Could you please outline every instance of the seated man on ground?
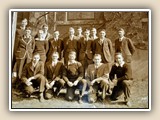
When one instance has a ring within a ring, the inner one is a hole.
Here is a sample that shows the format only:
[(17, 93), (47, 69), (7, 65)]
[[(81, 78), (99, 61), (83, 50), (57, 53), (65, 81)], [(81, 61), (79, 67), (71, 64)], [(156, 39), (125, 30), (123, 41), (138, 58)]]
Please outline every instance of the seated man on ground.
[(33, 56), (32, 61), (30, 63), (26, 64), (23, 70), (21, 79), (24, 84), (24, 90), (26, 97), (30, 97), (32, 93), (36, 91), (37, 87), (39, 90), (39, 99), (41, 103), (44, 99), (43, 94), (45, 87), (46, 82), (46, 78), (44, 76), (44, 65), (40, 60), (39, 62), (40, 58), (40, 54), (36, 53)]
[(45, 98), (47, 99), (51, 99), (49, 98), (53, 97), (54, 87), (56, 87), (56, 89), (55, 93), (58, 97), (60, 91), (63, 86), (64, 86), (65, 82), (62, 78), (62, 75), (63, 63), (59, 61), (58, 62), (59, 56), (58, 52), (53, 52), (52, 57), (52, 61), (47, 62), (45, 66), (45, 76), (47, 79), (46, 87), (47, 89), (45, 92)]
[(112, 80), (115, 86), (113, 89), (112, 95), (111, 96), (111, 100), (117, 100), (118, 97), (123, 93), (124, 93), (124, 98), (126, 105), (130, 106), (131, 105), (129, 100), (130, 98), (130, 87), (132, 83), (132, 71), (131, 66), (130, 64), (126, 64), (124, 61), (123, 57), (121, 53), (116, 53), (115, 56), (115, 61), (116, 61), (114, 65), (112, 67), (109, 75), (111, 80)]
[(111, 81), (109, 79), (109, 68), (108, 64), (101, 63), (102, 59), (101, 60), (101, 55), (99, 54), (95, 54), (93, 59), (94, 63), (94, 64), (89, 65), (86, 73), (86, 79), (88, 83), (89, 87), (89, 91), (88, 100), (90, 103), (96, 102), (96, 101), (98, 97), (98, 92), (99, 90), (102, 91), (101, 98), (104, 100), (106, 96), (106, 93), (111, 94), (111, 92), (112, 92), (110, 87)]
[[(86, 84), (86, 80), (83, 79), (83, 73), (84, 75), (82, 64), (74, 59), (76, 59), (76, 52), (72, 51), (69, 54), (68, 59), (69, 57), (69, 59), (68, 63), (64, 66), (63, 73), (63, 78), (67, 84), (67, 88), (66, 99), (70, 101), (72, 101), (74, 99), (75, 95), (75, 90), (78, 89), (80, 90), (79, 99), (79, 103), (82, 103), (82, 98), (86, 89), (87, 83)], [(80, 88), (81, 86), (82, 88), (82, 89)]]

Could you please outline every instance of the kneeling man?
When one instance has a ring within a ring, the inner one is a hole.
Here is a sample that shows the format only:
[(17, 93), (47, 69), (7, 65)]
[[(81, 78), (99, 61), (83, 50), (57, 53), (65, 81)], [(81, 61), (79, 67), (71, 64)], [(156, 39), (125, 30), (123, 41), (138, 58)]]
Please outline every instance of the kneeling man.
[(64, 86), (65, 82), (62, 78), (62, 74), (63, 64), (62, 62), (58, 61), (59, 57), (59, 53), (57, 52), (53, 52), (52, 57), (52, 61), (47, 62), (45, 66), (45, 76), (47, 79), (46, 87), (47, 89), (45, 92), (45, 98), (47, 99), (51, 99), (49, 98), (53, 97), (54, 87), (56, 87), (56, 89), (55, 93), (58, 97), (60, 91), (63, 86)]
[(39, 90), (39, 99), (41, 103), (44, 99), (43, 94), (45, 88), (46, 80), (44, 76), (44, 66), (43, 62), (39, 61), (40, 59), (40, 54), (36, 53), (33, 56), (32, 61), (30, 63), (26, 64), (23, 70), (21, 79), (23, 83), (25, 83), (24, 87), (25, 87), (24, 89), (27, 97), (30, 97), (31, 94), (37, 90), (34, 89), (38, 88)]
[(124, 98), (126, 105), (130, 106), (131, 105), (129, 100), (130, 98), (130, 87), (132, 84), (132, 71), (131, 66), (130, 64), (126, 64), (122, 55), (122, 53), (116, 53), (115, 56), (115, 61), (116, 61), (114, 65), (112, 67), (110, 74), (110, 79), (114, 82), (115, 86), (113, 89), (113, 92), (111, 96), (111, 100), (117, 100), (118, 97), (123, 93), (124, 93)]
[(95, 54), (93, 59), (94, 63), (94, 64), (89, 65), (87, 71), (86, 75), (86, 79), (88, 83), (89, 87), (89, 91), (88, 100), (90, 103), (96, 102), (98, 96), (98, 92), (99, 90), (102, 91), (101, 97), (104, 101), (106, 94), (107, 91), (109, 95), (110, 93), (111, 95), (111, 91), (112, 92), (110, 88), (111, 81), (109, 79), (109, 65), (107, 64), (101, 63), (102, 59), (101, 60), (101, 55), (99, 54)]
[(66, 81), (67, 85), (67, 89), (66, 98), (67, 100), (72, 101), (74, 99), (75, 95), (75, 90), (78, 89), (80, 90), (79, 98), (79, 102), (82, 103), (82, 98), (86, 89), (86, 84), (87, 86), (86, 80), (83, 79), (84, 74), (82, 64), (74, 59), (76, 59), (76, 52), (72, 51), (69, 54), (68, 59), (69, 57), (68, 63), (64, 66), (63, 73), (63, 79)]

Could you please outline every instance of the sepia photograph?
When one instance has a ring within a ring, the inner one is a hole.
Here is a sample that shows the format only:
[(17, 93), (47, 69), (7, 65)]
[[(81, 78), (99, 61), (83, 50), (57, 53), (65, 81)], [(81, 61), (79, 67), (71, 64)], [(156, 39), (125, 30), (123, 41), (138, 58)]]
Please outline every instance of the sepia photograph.
[(151, 109), (151, 9), (10, 9), (9, 12), (9, 90), (9, 110), (12, 111), (150, 111)]

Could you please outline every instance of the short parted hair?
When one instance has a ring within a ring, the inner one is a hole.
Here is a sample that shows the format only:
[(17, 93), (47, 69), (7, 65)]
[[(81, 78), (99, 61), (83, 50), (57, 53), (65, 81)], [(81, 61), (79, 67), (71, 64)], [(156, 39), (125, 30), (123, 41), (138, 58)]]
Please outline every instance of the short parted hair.
[(55, 54), (57, 54), (59, 58), (59, 53), (58, 52), (54, 52), (53, 51), (52, 56)]
[(58, 33), (59, 35), (59, 31), (57, 30), (56, 30), (52, 33)]
[(72, 26), (71, 28), (70, 26), (69, 31), (73, 30), (74, 32), (74, 28)]
[(31, 27), (29, 25), (26, 29), (26, 32), (28, 30), (32, 31)]
[(27, 19), (25, 18), (21, 20), (27, 22)]
[(122, 53), (120, 52), (116, 52), (115, 54), (115, 58), (117, 55), (121, 55), (123, 57)]
[(106, 30), (104, 29), (102, 29), (98, 32), (100, 33), (101, 32), (105, 32), (106, 34)]
[(90, 30), (88, 29), (87, 29), (83, 32), (86, 33), (84, 32), (89, 32), (90, 34)]
[(77, 29), (78, 30), (82, 30), (82, 27), (79, 26)]
[(33, 55), (33, 57), (37, 55), (39, 55), (39, 56), (41, 55), (37, 52), (34, 52)]
[(97, 31), (97, 29), (96, 28), (92, 28), (91, 31), (95, 31), (93, 30)]
[(123, 31), (125, 34), (125, 32), (123, 28), (119, 28), (118, 31)]
[(47, 24), (43, 24), (42, 27), (42, 28), (47, 27), (49, 26)]
[(101, 55), (100, 54), (96, 54), (95, 53), (94, 58), (96, 57), (100, 57), (101, 59)]
[(72, 54), (74, 54), (76, 57), (76, 52), (75, 51), (71, 51), (70, 50), (69, 55)]

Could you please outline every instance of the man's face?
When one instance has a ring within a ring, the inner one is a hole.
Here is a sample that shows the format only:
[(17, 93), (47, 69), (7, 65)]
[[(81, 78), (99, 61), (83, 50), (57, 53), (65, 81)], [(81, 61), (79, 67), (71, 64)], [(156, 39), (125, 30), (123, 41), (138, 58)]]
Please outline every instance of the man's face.
[(40, 29), (38, 33), (39, 37), (39, 38), (43, 38), (43, 36), (44, 32), (41, 30)]
[(75, 32), (74, 29), (70, 29), (69, 31), (69, 35), (74, 35)]
[(122, 55), (117, 55), (116, 54), (115, 59), (118, 64), (122, 63), (123, 59)]
[(97, 33), (97, 32), (94, 28), (91, 33), (92, 35), (96, 35)]
[(85, 31), (84, 34), (85, 38), (89, 37), (90, 33), (89, 31)]
[(30, 36), (31, 34), (31, 30), (26, 30), (25, 33), (26, 36)]
[(25, 27), (27, 24), (27, 20), (22, 20), (21, 25), (21, 26)]
[(48, 31), (48, 27), (46, 26), (44, 26), (43, 29), (44, 32), (47, 32)]
[(33, 62), (36, 63), (40, 60), (40, 55), (38, 54), (36, 55), (34, 55), (33, 58)]
[(93, 60), (96, 65), (97, 65), (101, 63), (101, 57), (99, 56), (95, 56)]
[(53, 38), (58, 38), (59, 36), (59, 32), (54, 32), (53, 36), (55, 37)]
[(82, 29), (77, 29), (77, 35), (81, 34), (82, 33)]
[(120, 38), (124, 36), (124, 31), (118, 31), (119, 36)]
[(76, 59), (76, 55), (74, 54), (69, 54), (69, 60), (75, 60)]
[(99, 34), (100, 38), (104, 38), (106, 34), (104, 31), (101, 31)]
[(53, 54), (52, 56), (52, 60), (55, 61), (57, 61), (59, 57), (58, 54)]

